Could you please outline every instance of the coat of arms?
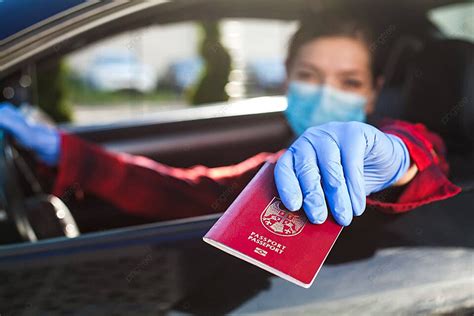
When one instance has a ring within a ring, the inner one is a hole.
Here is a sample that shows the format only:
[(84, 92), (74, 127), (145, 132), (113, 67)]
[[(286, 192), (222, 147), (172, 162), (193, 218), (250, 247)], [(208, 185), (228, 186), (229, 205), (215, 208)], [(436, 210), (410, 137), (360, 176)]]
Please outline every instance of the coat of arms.
[(286, 209), (280, 199), (275, 197), (262, 213), (260, 218), (263, 225), (266, 229), (273, 233), (277, 235), (284, 236), (292, 236), (296, 235), (301, 232), (305, 225), (307, 221), (305, 214), (301, 210), (296, 212), (292, 212)]

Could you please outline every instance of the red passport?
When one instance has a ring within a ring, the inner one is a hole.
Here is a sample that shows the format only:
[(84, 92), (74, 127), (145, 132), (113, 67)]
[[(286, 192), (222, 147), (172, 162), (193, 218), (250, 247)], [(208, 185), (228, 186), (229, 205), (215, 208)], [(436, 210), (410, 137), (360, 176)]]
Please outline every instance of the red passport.
[(302, 210), (291, 212), (287, 210), (279, 198), (273, 177), (274, 163), (267, 162), (245, 188), (222, 216), (207, 233), (202, 240), (230, 254), (242, 259), (289, 281), (306, 288), (310, 287), (342, 229), (330, 216), (323, 224), (311, 224)]

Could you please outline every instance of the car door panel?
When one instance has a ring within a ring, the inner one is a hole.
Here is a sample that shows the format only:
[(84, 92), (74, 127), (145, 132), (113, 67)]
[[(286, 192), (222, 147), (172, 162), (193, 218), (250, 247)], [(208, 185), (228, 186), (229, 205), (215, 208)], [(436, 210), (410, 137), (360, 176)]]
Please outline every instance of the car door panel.
[(293, 137), (283, 115), (276, 105), (276, 111), (257, 113), (243, 113), (236, 115), (225, 115), (221, 112), (226, 110), (226, 104), (212, 109), (213, 116), (210, 117), (201, 112), (197, 118), (189, 118), (185, 111), (178, 112), (166, 121), (137, 122), (136, 126), (131, 123), (88, 127), (68, 127), (67, 130), (85, 139), (99, 144), (110, 150), (114, 151), (147, 156), (160, 162), (174, 166), (184, 167), (199, 164), (210, 166), (220, 166), (237, 163), (262, 151), (275, 152), (287, 146)]

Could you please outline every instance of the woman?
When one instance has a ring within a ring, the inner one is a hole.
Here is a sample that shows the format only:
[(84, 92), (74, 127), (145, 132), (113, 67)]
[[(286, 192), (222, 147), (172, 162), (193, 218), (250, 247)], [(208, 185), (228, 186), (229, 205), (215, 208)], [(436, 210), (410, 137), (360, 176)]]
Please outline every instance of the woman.
[[(53, 193), (59, 197), (72, 190), (81, 191), (109, 201), (130, 214), (164, 220), (224, 211), (266, 160), (278, 160), (275, 170), (275, 180), (282, 201), (291, 211), (303, 207), (310, 221), (314, 223), (323, 223), (330, 211), (340, 225), (349, 225), (353, 217), (362, 214), (367, 202), (387, 212), (402, 212), (430, 202), (447, 198), (456, 194), (461, 190), (447, 180), (447, 164), (440, 154), (444, 151), (441, 139), (421, 125), (398, 121), (387, 121), (376, 127), (363, 123), (373, 110), (378, 91), (383, 79), (378, 76), (370, 47), (372, 40), (367, 29), (354, 19), (330, 17), (317, 24), (305, 22), (291, 39), (286, 63), (288, 107), (285, 114), (292, 129), (299, 137), (287, 151), (281, 151), (275, 154), (261, 153), (236, 165), (216, 168), (197, 166), (186, 169), (170, 167), (143, 157), (111, 153), (71, 135), (47, 127), (29, 124), (10, 104), (0, 105), (0, 127), (11, 133), (22, 145), (35, 151), (39, 160), (58, 168)], [(372, 193), (381, 191), (393, 186), (402, 186), (399, 194), (393, 198), (388, 194), (366, 197)]]

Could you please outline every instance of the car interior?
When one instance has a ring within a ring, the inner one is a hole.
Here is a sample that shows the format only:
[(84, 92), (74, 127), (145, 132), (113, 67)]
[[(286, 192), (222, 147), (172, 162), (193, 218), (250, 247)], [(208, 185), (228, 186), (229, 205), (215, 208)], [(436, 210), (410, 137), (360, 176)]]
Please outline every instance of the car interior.
[[(369, 17), (376, 34), (385, 34), (389, 29), (392, 33), (377, 47), (382, 64), (385, 83), (380, 93), (373, 120), (388, 117), (422, 123), (445, 139), (447, 144), (453, 179), (469, 183), (472, 170), (471, 164), (473, 136), (472, 99), (472, 43), (459, 40), (443, 39), (438, 30), (425, 18), (413, 13), (400, 24), (397, 20), (402, 14), (395, 10), (383, 18)], [(244, 110), (226, 116), (228, 111), (216, 111), (222, 115), (215, 115), (217, 106), (173, 112), (171, 117), (158, 117), (150, 120), (85, 127), (65, 126), (66, 130), (112, 150), (147, 156), (165, 164), (180, 167), (186, 167), (198, 164), (209, 166), (221, 166), (239, 162), (259, 152), (274, 152), (289, 145), (293, 137), (279, 108), (261, 113), (248, 113)], [(88, 232), (146, 223), (150, 221), (124, 214), (107, 203), (89, 195), (85, 200), (77, 203), (71, 198), (67, 203), (82, 232)], [(453, 63), (438, 63), (440, 56)], [(260, 101), (271, 103), (271, 98)], [(442, 86), (446, 89), (435, 89)], [(5, 240), (13, 240), (11, 236)]]

